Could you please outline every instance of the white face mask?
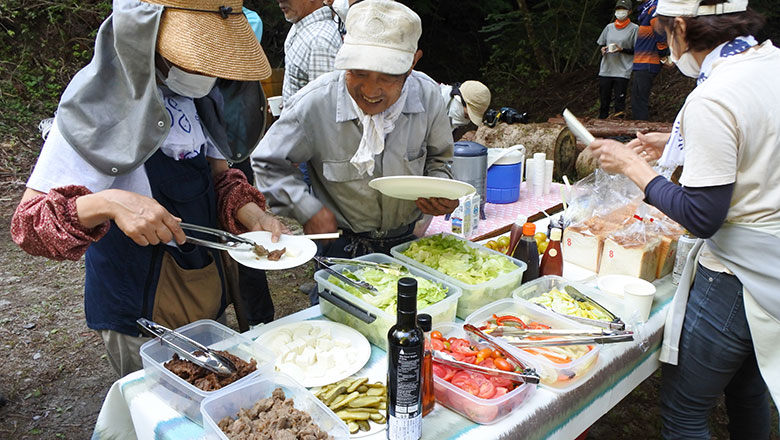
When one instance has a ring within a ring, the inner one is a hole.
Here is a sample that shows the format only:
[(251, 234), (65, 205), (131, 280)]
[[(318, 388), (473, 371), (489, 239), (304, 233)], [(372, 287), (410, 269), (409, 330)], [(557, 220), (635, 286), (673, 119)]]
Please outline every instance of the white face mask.
[(194, 98), (201, 98), (207, 95), (212, 90), (217, 78), (198, 74), (189, 73), (175, 66), (170, 66), (167, 77), (164, 82), (172, 92), (185, 97)]
[(463, 105), (461, 104), (460, 99), (454, 98), (451, 103), (448, 110), (448, 115), (452, 120), (452, 126), (463, 126), (469, 124), (470, 120)]
[(670, 51), (670, 59), (684, 75), (693, 78), (698, 78), (701, 68), (701, 67), (693, 56), (690, 51), (686, 51), (678, 58), (675, 54), (675, 52), (671, 44), (669, 45)]
[(621, 21), (627, 18), (628, 14), (628, 11), (626, 10), (621, 9), (616, 11), (615, 14), (616, 19)]

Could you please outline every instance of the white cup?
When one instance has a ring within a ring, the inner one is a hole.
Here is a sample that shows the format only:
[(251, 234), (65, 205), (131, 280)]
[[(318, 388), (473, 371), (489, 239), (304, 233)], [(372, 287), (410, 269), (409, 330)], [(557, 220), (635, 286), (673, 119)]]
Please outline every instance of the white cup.
[(531, 186), (533, 181), (533, 169), (534, 159), (532, 158), (528, 158), (527, 160), (526, 158), (525, 177), (528, 189), (530, 189)]
[(538, 183), (535, 179), (532, 184), (534, 197), (538, 198), (543, 196), (544, 194), (544, 184), (542, 183)]
[(613, 43), (610, 43), (608, 46), (608, 52), (611, 53), (617, 52), (617, 44)]
[(269, 107), (273, 116), (278, 116), (281, 114), (282, 106), (282, 96), (274, 96), (267, 99)]
[(545, 171), (543, 185), (543, 190), (544, 194), (548, 194), (550, 191), (553, 176), (554, 160), (545, 160)]
[(653, 284), (644, 280), (639, 279), (630, 282), (623, 286), (624, 302), (624, 318), (638, 322), (646, 322), (649, 317), (656, 289)]
[(544, 181), (544, 177), (546, 156), (545, 153), (535, 153), (533, 157), (534, 158), (533, 175), (533, 181), (538, 184), (542, 185)]

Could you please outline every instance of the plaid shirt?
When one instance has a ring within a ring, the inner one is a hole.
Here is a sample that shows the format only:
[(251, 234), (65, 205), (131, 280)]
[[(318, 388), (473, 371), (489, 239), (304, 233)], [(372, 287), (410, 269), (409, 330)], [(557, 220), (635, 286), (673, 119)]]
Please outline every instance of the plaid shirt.
[(333, 70), (335, 57), (342, 43), (342, 39), (329, 7), (322, 7), (292, 25), (285, 42), (285, 74), (283, 84), (283, 104), (287, 104), (291, 96), (307, 84), (323, 74)]

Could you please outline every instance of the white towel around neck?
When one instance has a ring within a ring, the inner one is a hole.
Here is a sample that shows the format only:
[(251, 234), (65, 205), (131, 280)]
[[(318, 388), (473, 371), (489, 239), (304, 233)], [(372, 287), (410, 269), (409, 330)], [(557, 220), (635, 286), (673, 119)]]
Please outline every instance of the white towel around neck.
[(405, 81), (403, 89), (397, 101), (384, 111), (378, 114), (372, 115), (365, 114), (350, 94), (350, 100), (363, 128), (363, 132), (358, 149), (350, 161), (357, 169), (361, 175), (368, 173), (372, 177), (375, 165), (374, 156), (383, 152), (385, 145), (385, 141), (386, 135), (393, 131), (395, 127), (395, 123), (404, 108), (407, 97), (407, 85)]

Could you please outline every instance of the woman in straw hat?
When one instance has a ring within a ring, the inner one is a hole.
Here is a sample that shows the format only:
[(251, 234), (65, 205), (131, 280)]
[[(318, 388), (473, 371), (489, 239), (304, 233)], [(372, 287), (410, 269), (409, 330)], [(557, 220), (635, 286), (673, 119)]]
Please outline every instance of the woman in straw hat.
[(224, 312), (234, 281), (236, 266), (216, 251), (186, 243), (180, 221), (242, 233), (251, 230), (268, 230), (277, 238), (284, 227), (265, 211), (265, 199), (238, 170), (229, 170), (226, 160), (239, 161), (246, 159), (264, 132), (263, 98), (258, 81), (270, 75), (270, 66), (242, 11), (242, 0), (115, 0), (112, 15), (101, 25), (96, 39), (94, 59), (75, 76), (62, 95), (55, 121), (12, 221), (12, 238), (26, 252), (58, 260), (76, 260), (86, 253), (85, 309), (88, 326), (98, 332), (104, 340), (112, 366), (122, 376), (141, 367), (136, 318), (145, 317), (172, 328), (203, 318), (216, 319)]
[[(666, 321), (661, 357), (663, 368), (661, 395), (664, 438), (709, 439), (708, 417), (721, 395), (725, 394), (731, 438), (768, 439), (770, 435), (769, 394), (780, 403), (780, 351), (775, 347), (780, 336), (780, 298), (778, 294), (780, 255), (780, 125), (775, 109), (780, 98), (780, 84), (775, 77), (780, 68), (780, 50), (767, 41), (759, 45), (752, 36), (764, 25), (764, 18), (748, 8), (748, 0), (658, 0), (658, 21), (666, 32), (672, 59), (682, 73), (697, 80), (697, 88), (688, 96), (678, 116), (672, 135), (650, 134), (626, 146), (613, 141), (597, 140), (591, 145), (604, 170), (626, 174), (644, 191), (647, 200), (701, 238), (690, 253)], [(655, 160), (663, 154), (664, 163), (684, 163), (680, 188), (658, 175), (644, 159)]]

